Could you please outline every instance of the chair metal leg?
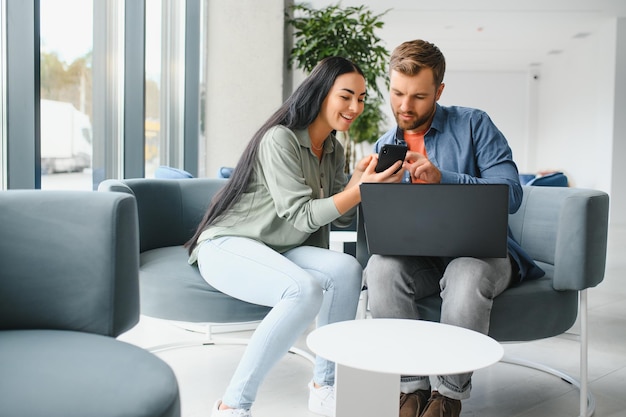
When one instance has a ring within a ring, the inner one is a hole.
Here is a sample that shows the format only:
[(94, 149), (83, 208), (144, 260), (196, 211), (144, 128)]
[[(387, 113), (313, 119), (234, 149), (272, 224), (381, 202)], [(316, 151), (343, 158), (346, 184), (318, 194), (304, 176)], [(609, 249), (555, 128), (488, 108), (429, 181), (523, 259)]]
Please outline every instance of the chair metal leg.
[(595, 398), (592, 393), (588, 388), (588, 333), (587, 310), (587, 289), (579, 291), (579, 313), (581, 329), (578, 342), (580, 343), (580, 379), (575, 378), (554, 368), (539, 363), (508, 355), (504, 355), (500, 362), (527, 367), (541, 371), (558, 377), (578, 388), (579, 392), (579, 417), (591, 417), (595, 413), (596, 403)]
[[(197, 346), (203, 346), (228, 344), (247, 345), (250, 339), (246, 338), (226, 337), (213, 338), (214, 333), (226, 333), (234, 331), (253, 330), (260, 323), (256, 320), (255, 322), (235, 323), (228, 323), (224, 324), (218, 323), (199, 323), (171, 322), (174, 324), (188, 331), (198, 333), (205, 335), (204, 340), (194, 340), (182, 341), (158, 345), (146, 348), (149, 352), (156, 353), (168, 350)], [(300, 356), (314, 364), (315, 362), (315, 357), (305, 350), (292, 346), (289, 350), (289, 352)], [(214, 328), (218, 328), (217, 332)]]
[[(580, 416), (591, 417), (595, 410), (595, 400), (588, 388), (588, 314), (587, 316), (588, 306), (587, 289), (583, 289), (582, 291), (579, 291), (579, 315), (581, 324), (580, 347), (580, 377), (581, 381), (580, 392)], [(584, 414), (586, 409), (588, 414)], [(590, 400), (587, 400), (588, 396)]]
[(368, 305), (368, 292), (367, 287), (363, 287), (362, 292), (361, 290), (360, 298), (357, 310), (356, 319), (366, 319), (367, 317)]
[(586, 395), (583, 394), (583, 390), (581, 387), (581, 382), (575, 378), (554, 368), (542, 364), (517, 357), (504, 354), (506, 355), (500, 361), (500, 362), (527, 367), (528, 368), (535, 369), (558, 377), (576, 387), (580, 390), (580, 394), (582, 409), (580, 416), (586, 417), (590, 417), (594, 414), (596, 405), (595, 398), (591, 392), (587, 390)]

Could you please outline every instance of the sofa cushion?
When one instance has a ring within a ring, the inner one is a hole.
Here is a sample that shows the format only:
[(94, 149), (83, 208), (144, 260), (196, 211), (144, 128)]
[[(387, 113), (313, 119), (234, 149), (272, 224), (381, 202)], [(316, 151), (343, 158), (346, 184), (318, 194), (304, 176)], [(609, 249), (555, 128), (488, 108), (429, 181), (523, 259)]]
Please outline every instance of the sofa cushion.
[[(518, 285), (508, 289), (494, 299), (492, 310), (489, 335), (500, 342), (521, 341), (527, 341), (556, 336), (565, 332), (573, 325), (577, 317), (578, 291), (555, 291), (552, 287), (552, 279), (549, 275), (536, 280), (525, 281)], [(434, 321), (440, 321), (441, 299), (438, 294), (420, 300), (417, 305), (420, 316), (427, 320)]]
[(0, 332), (0, 414), (8, 416), (48, 417), (52, 416), (75, 417), (117, 417), (121, 416), (146, 417), (173, 417), (181, 415), (177, 381), (171, 369), (161, 359), (141, 348), (106, 336), (61, 330), (11, 330)]
[(196, 265), (189, 265), (187, 250), (182, 246), (173, 246), (149, 250), (140, 254), (140, 296), (141, 313), (151, 317), (180, 321), (223, 323), (255, 321), (260, 320), (269, 312), (271, 308), (249, 303), (236, 299), (218, 291), (207, 283), (200, 274)]

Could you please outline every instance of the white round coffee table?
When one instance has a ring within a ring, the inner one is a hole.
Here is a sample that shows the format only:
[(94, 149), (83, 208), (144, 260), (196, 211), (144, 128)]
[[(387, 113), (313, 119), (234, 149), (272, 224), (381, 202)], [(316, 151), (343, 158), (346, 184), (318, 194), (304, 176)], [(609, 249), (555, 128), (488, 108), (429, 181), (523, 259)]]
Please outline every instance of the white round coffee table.
[(400, 375), (441, 375), (471, 372), (497, 362), (503, 357), (503, 348), (498, 342), (483, 334), (459, 327), (419, 320), (389, 319), (367, 319), (340, 322), (321, 327), (310, 333), (307, 338), (307, 346), (318, 355), (336, 363), (336, 417), (361, 416), (398, 416), (399, 402)]

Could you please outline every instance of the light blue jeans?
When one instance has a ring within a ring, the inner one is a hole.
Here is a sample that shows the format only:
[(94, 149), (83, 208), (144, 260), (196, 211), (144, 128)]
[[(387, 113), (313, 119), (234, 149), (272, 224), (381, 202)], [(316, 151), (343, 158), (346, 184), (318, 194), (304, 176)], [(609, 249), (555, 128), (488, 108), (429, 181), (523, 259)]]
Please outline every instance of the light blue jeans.
[[(223, 293), (248, 302), (273, 307), (255, 330), (222, 399), (225, 404), (234, 408), (250, 409), (256, 397), (259, 387), (270, 370), (288, 351), (316, 317), (318, 327), (331, 323), (354, 319), (362, 286), (362, 268), (355, 258), (348, 254), (304, 245), (281, 254), (254, 240), (240, 237), (224, 237), (202, 243), (199, 252), (198, 263), (201, 274), (208, 283)], [(334, 385), (335, 371), (334, 363), (318, 357), (314, 366), (313, 381), (321, 385)]]
[[(439, 293), (442, 299), (441, 322), (477, 331), (484, 334), (488, 333), (493, 299), (509, 286), (512, 278), (512, 268), (510, 258), (448, 258), (405, 256), (388, 256), (372, 255), (364, 271), (364, 275), (368, 291), (369, 307), (373, 318), (397, 318), (420, 319), (416, 301), (422, 298)], [(443, 376), (401, 376), (401, 390), (406, 393), (433, 388), (448, 397), (460, 400), (469, 398), (471, 389), (471, 373)], [(428, 343), (428, 335), (424, 335), (424, 343)], [(429, 360), (429, 358), (416, 358), (416, 360)]]

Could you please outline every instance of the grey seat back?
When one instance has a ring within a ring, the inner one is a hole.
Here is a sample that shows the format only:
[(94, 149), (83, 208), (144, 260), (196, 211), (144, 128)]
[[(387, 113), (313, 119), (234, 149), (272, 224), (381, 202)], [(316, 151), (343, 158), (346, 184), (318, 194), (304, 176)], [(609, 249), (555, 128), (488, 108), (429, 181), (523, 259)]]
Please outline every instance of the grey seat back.
[(139, 315), (138, 274), (139, 263), (136, 207), (134, 198), (121, 194), (74, 191), (9, 190), (0, 192), (0, 262), (2, 269), (0, 280), (0, 330), (21, 329), (42, 329), (73, 330), (111, 336), (117, 336), (137, 323)]
[(108, 180), (102, 182), (99, 187), (99, 191), (112, 191), (125, 192), (136, 196), (139, 222), (140, 250), (142, 252), (157, 248), (182, 245), (189, 240), (195, 231), (205, 212), (213, 195), (226, 183), (227, 179), (199, 178), (192, 179), (142, 179)]

